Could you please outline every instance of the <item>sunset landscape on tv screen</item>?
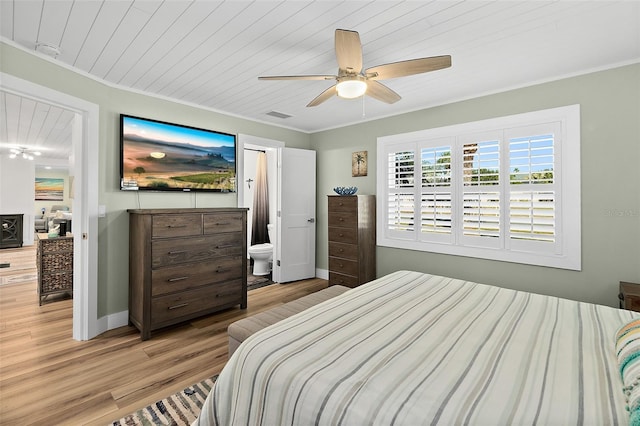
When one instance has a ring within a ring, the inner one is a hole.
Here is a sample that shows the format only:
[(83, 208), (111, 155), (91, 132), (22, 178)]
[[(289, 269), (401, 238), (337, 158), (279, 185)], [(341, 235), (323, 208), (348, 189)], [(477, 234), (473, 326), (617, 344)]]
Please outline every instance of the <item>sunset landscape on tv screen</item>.
[(236, 139), (234, 135), (135, 117), (121, 115), (121, 190), (147, 190), (235, 192), (236, 168), (235, 158), (236, 150)]

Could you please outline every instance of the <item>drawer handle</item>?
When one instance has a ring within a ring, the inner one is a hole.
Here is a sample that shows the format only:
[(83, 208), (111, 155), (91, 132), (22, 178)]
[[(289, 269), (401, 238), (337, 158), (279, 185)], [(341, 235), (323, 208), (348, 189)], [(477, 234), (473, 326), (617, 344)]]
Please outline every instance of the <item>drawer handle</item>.
[(186, 253), (186, 250), (183, 250), (179, 251), (169, 251), (168, 254), (170, 255), (174, 255), (179, 254)]
[(344, 249), (341, 248), (340, 247), (339, 252), (343, 253), (341, 252), (344, 252)]
[(183, 228), (187, 226), (188, 225), (167, 225), (167, 228)]
[(182, 303), (182, 304), (171, 306), (167, 309), (171, 310), (181, 308), (188, 306), (188, 303)]
[(237, 245), (234, 244), (229, 244), (225, 245), (219, 245), (215, 247), (218, 249), (222, 249), (234, 247)]
[(340, 233), (339, 236), (342, 237), (345, 235), (342, 233)]
[(216, 271), (216, 273), (224, 273), (230, 271), (230, 269), (228, 268), (218, 268)]
[(232, 224), (229, 222), (216, 222), (215, 225), (218, 226), (226, 226)]
[(345, 220), (341, 217), (337, 219), (341, 222)]
[(182, 276), (184, 277), (180, 277), (172, 278), (168, 279), (168, 282), (175, 282), (185, 280), (189, 278), (188, 276)]

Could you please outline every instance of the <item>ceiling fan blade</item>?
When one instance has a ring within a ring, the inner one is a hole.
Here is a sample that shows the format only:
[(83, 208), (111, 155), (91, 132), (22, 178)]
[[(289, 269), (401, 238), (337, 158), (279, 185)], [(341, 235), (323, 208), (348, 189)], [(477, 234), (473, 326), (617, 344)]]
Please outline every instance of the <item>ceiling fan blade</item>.
[(360, 73), (362, 69), (362, 48), (358, 32), (348, 30), (336, 29), (335, 34), (335, 49), (337, 62), (340, 70), (343, 71), (348, 71), (351, 73)]
[(399, 95), (391, 89), (383, 84), (372, 80), (367, 80), (367, 88), (366, 95), (370, 96), (376, 99), (389, 104), (393, 104), (401, 99), (400, 95)]
[(366, 70), (364, 75), (367, 75), (369, 80), (379, 80), (388, 79), (412, 75), (447, 68), (451, 66), (451, 56), (446, 55), (402, 61), (373, 67)]
[(300, 75), (296, 76), (261, 76), (257, 78), (260, 80), (333, 80), (337, 78), (336, 76), (332, 75)]
[(307, 106), (307, 107), (311, 107), (316, 106), (324, 102), (336, 94), (336, 86), (334, 85), (324, 91), (310, 102)]

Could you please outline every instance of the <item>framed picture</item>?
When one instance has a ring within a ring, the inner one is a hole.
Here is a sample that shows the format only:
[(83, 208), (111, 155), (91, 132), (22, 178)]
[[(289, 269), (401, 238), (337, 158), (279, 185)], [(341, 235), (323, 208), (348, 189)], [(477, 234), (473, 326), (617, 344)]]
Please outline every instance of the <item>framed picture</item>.
[(63, 201), (64, 179), (60, 178), (41, 178), (35, 177), (35, 200), (54, 201)]
[(368, 151), (359, 151), (357, 152), (353, 152), (352, 157), (352, 176), (354, 177), (367, 176), (368, 164), (367, 159), (367, 155)]

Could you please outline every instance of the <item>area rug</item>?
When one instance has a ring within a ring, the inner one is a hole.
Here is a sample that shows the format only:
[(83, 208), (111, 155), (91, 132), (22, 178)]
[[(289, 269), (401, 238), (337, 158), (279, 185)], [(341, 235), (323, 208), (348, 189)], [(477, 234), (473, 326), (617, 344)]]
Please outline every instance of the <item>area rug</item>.
[(33, 282), (37, 281), (37, 273), (27, 273), (25, 274), (18, 274), (7, 276), (0, 276), (0, 285), (15, 284), (19, 284), (27, 282)]
[(215, 381), (218, 376), (215, 376), (193, 385), (177, 393), (139, 410), (109, 424), (112, 426), (140, 426), (155, 425), (188, 426), (195, 420), (200, 413), (204, 402)]
[(267, 276), (262, 277), (256, 276), (248, 276), (247, 283), (247, 291), (251, 291), (252, 290), (270, 285), (275, 283), (269, 278), (271, 276), (269, 275)]
[(247, 282), (247, 291), (248, 291), (274, 284), (274, 283), (271, 279), (271, 274), (260, 276), (253, 275), (251, 266), (248, 261)]

